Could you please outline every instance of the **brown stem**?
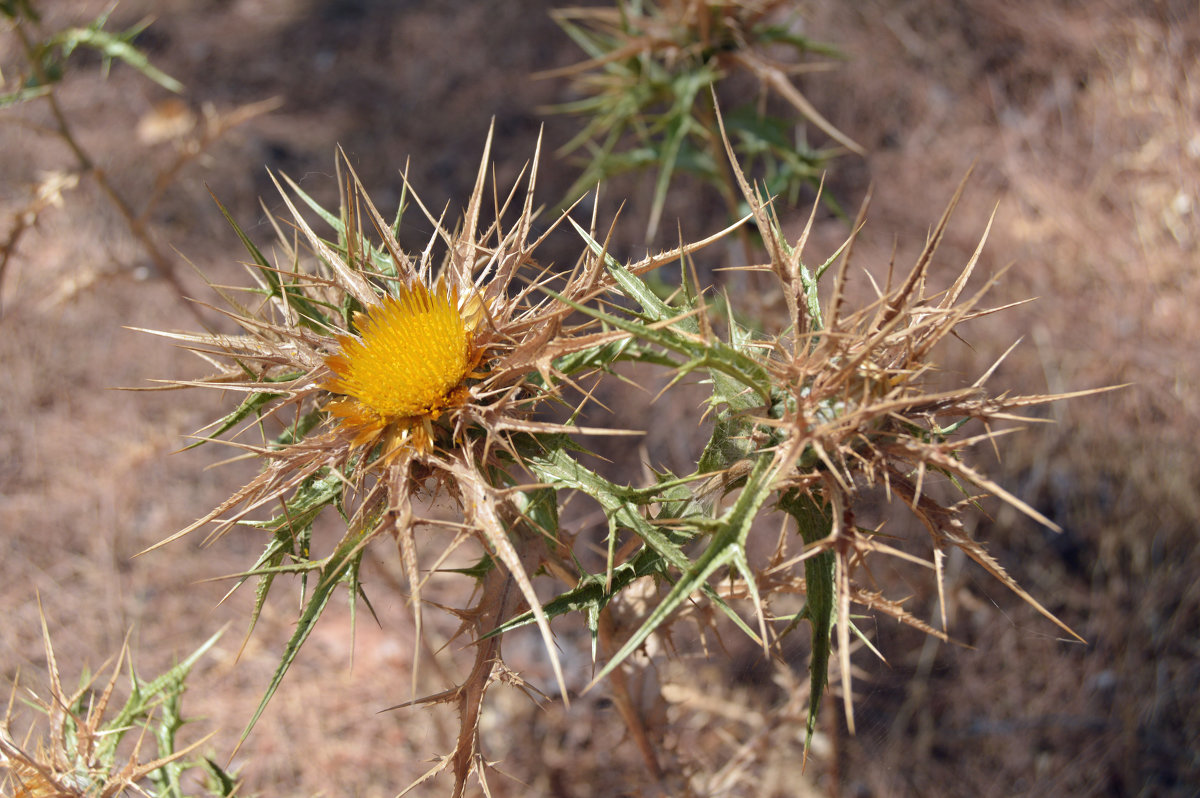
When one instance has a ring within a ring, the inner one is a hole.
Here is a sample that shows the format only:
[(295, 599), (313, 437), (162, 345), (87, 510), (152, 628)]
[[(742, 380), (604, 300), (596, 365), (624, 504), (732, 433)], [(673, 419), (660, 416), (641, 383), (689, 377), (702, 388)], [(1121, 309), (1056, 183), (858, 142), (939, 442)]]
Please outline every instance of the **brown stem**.
[[(622, 665), (611, 672), (608, 677), (615, 707), (625, 724), (628, 731), (634, 740), (649, 772), (657, 784), (661, 785), (664, 775), (654, 747), (642, 716), (633, 698), (628, 679), (628, 665)], [(624, 641), (615, 639), (618, 632), (609, 607), (605, 607), (600, 614), (599, 636), (606, 654), (610, 656), (616, 652)]]
[[(458, 697), (460, 720), (459, 736), (453, 757), (453, 767), (455, 778), (454, 796), (462, 796), (478, 749), (477, 738), (482, 702), (496, 665), (500, 658), (501, 635), (476, 642), (477, 651), (471, 673), (459, 688)], [(512, 576), (498, 564), (490, 570), (484, 579), (480, 599), (475, 609), (477, 614), (475, 624), (477, 640), (498, 627), (515, 609), (521, 597)]]
[(121, 215), (130, 231), (154, 264), (159, 275), (175, 289), (177, 297), (197, 320), (207, 328), (206, 321), (195, 305), (187, 301), (184, 287), (175, 272), (173, 262), (164, 255), (140, 217), (108, 179), (103, 169), (99, 167), (75, 137), (67, 118), (58, 101), (52, 84), (43, 71), (33, 44), (18, 21), (14, 28), (25, 52), (26, 58), (39, 82), (50, 88), (45, 97), (55, 121), (57, 134), (66, 144), (76, 158), (81, 171), (92, 176), (101, 190)]
[[(12, 256), (15, 252), (20, 239), (27, 230), (29, 225), (28, 220), (30, 213), (21, 213), (17, 215), (13, 228), (10, 231), (7, 241), (0, 248), (0, 298), (3, 294), (3, 284), (5, 275)], [(3, 318), (3, 305), (0, 301), (0, 318)]]

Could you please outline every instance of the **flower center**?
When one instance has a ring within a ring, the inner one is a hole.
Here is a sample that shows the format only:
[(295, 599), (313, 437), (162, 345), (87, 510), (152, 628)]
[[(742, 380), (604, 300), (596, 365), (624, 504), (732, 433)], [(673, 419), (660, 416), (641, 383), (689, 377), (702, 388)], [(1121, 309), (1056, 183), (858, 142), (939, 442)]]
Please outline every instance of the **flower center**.
[(342, 352), (326, 361), (337, 377), (325, 386), (332, 392), (350, 396), (383, 420), (426, 415), (435, 416), (446, 407), (447, 395), (462, 382), (469, 368), (470, 331), (457, 306), (457, 298), (452, 290), (429, 289), (417, 282), (358, 317), (358, 338), (339, 336)]

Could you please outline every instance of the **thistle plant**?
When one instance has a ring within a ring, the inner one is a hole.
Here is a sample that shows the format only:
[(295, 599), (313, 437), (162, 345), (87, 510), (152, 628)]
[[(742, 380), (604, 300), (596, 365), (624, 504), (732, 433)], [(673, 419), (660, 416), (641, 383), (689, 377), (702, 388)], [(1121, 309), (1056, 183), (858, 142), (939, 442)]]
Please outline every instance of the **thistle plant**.
[[(733, 219), (745, 213), (744, 202), (727, 164), (716, 124), (717, 100), (725, 110), (725, 128), (743, 169), (763, 182), (769, 194), (796, 202), (803, 185), (817, 186), (831, 158), (843, 150), (863, 154), (863, 148), (829, 122), (796, 86), (795, 75), (828, 66), (811, 60), (813, 56), (837, 56), (835, 48), (797, 33), (795, 5), (781, 0), (728, 0), (700, 2), (693, 0), (620, 0), (611, 7), (564, 8), (552, 12), (557, 23), (587, 55), (587, 61), (541, 74), (545, 77), (570, 77), (574, 91), (582, 96), (550, 110), (586, 118), (582, 130), (560, 149), (562, 155), (584, 150), (586, 166), (567, 194), (571, 201), (615, 175), (634, 170), (657, 170), (646, 240), (655, 238), (670, 185), (678, 173), (690, 174), (719, 191)], [(773, 95), (835, 143), (824, 150), (811, 146), (799, 132), (795, 119), (767, 109), (767, 98)], [(746, 101), (747, 79), (759, 86), (758, 97)]]
[[(15, 683), (0, 728), (0, 793), (15, 798), (114, 798), (121, 795), (168, 796), (182, 798), (184, 779), (195, 784), (199, 775), (207, 785), (204, 796), (234, 796), (237, 786), (235, 778), (215, 763), (196, 754), (211, 738), (211, 734), (181, 748), (177, 738), (186, 721), (182, 714), (182, 698), (187, 677), (198, 660), (217, 642), (220, 632), (201, 645), (196, 651), (155, 679), (145, 680), (135, 674), (127, 647), (123, 647), (106, 682), (98, 684), (98, 677), (83, 672), (79, 688), (69, 692), (64, 688), (44, 615), (42, 621), (49, 685), (45, 695)], [(23, 735), (18, 732), (19, 715), (15, 710), (17, 697), (42, 713), (45, 729), (31, 723)], [(128, 697), (118, 706), (113, 697), (121, 690), (121, 670), (128, 669)], [(155, 750), (148, 761), (142, 760), (145, 748)], [(121, 745), (128, 739), (133, 742), (131, 750)]]
[[(407, 574), (419, 633), (422, 575), (418, 569), (418, 527), (443, 524), (456, 534), (437, 561), (441, 563), (466, 541), (477, 539), (486, 553), (480, 596), (467, 624), (480, 639), (513, 614), (521, 597), (533, 608), (562, 692), (566, 692), (547, 620), (529, 576), (559, 543), (554, 493), (517, 484), (518, 469), (534, 449), (562, 450), (576, 426), (535, 419), (535, 408), (559, 395), (574, 374), (603, 366), (625, 348), (626, 333), (570, 323), (574, 302), (587, 302), (607, 285), (599, 260), (588, 261), (564, 280), (538, 269), (532, 254), (546, 234), (531, 241), (536, 156), (524, 196), (512, 192), (495, 210), (495, 222), (480, 224), (490, 140), (462, 222), (452, 232), (426, 211), (436, 235), (419, 257), (403, 252), (396, 238), (402, 216), (388, 224), (364, 195), (352, 169), (344, 179), (341, 216), (329, 215), (288, 179), (288, 189), (338, 233), (335, 241), (324, 240), (308, 225), (287, 192), (284, 198), (308, 246), (307, 254), (286, 244), (275, 265), (240, 231), (252, 257), (261, 299), (251, 306), (224, 292), (245, 335), (171, 335), (223, 367), (199, 383), (245, 394), (241, 406), (218, 424), (216, 436), (249, 419), (254, 427), (282, 419), (283, 433), (247, 450), (264, 459), (264, 471), (220, 507), (174, 537), (216, 521), (215, 538), (240, 522), (269, 531), (267, 549), (245, 576), (259, 579), (255, 619), (276, 576), (287, 572), (316, 575), (296, 631), (252, 726), (339, 584), (360, 593), (358, 574), (365, 545), (385, 536), (394, 539)], [(457, 703), (463, 730), (452, 761), (460, 791), (470, 770), (481, 765), (474, 740), (480, 704), (499, 656), (499, 637), (478, 647), (475, 670), (463, 685), (435, 699)], [(313, 552), (313, 521), (330, 505), (343, 515), (347, 532), (324, 558)], [(448, 523), (419, 517), (414, 500), (426, 490), (451, 496), (460, 508), (462, 520)], [(247, 521), (254, 509), (281, 504), (283, 512), (268, 521)], [(431, 255), (439, 243), (445, 247), (440, 268)], [(367, 223), (381, 241), (373, 245), (363, 229)], [(516, 214), (511, 226), (503, 225), (508, 211)]]
[[(668, 263), (686, 267), (699, 251), (737, 228), (630, 263), (608, 250), (593, 218), (586, 226), (565, 213), (534, 237), (536, 152), (522, 190), (487, 188), (490, 139), (461, 219), (448, 226), (407, 190), (390, 222), (371, 204), (349, 162), (342, 162), (340, 211), (328, 212), (286, 177), (278, 183), (296, 235), (281, 226), (274, 256), (269, 258), (230, 218), (249, 254), (254, 285), (245, 292), (218, 287), (241, 334), (161, 332), (207, 360), (214, 372), (176, 385), (210, 387), (243, 397), (202, 439), (223, 439), (263, 463), (261, 472), (220, 506), (162, 543), (208, 526), (210, 542), (240, 526), (262, 534), (265, 549), (235, 583), (257, 582), (251, 629), (279, 576), (300, 576), (303, 601), (298, 623), (250, 724), (252, 728), (337, 589), (345, 587), (353, 605), (366, 598), (359, 574), (366, 546), (394, 544), (405, 572), (419, 635), (423, 590), (434, 577), (474, 586), (474, 603), (454, 610), (474, 645), (473, 665), (460, 685), (404, 704), (453, 703), (461, 723), (453, 752), (438, 759), (426, 778), (449, 768), (460, 796), (472, 775), (486, 786), (488, 768), (478, 720), (487, 689), (498, 680), (517, 680), (504, 663), (501, 644), (508, 631), (536, 624), (563, 700), (570, 700), (549, 620), (577, 616), (597, 644), (617, 599), (647, 577), (663, 589), (638, 627), (606, 650), (593, 684), (617, 672), (651, 636), (664, 633), (687, 602), (707, 602), (773, 658), (789, 636), (807, 627), (811, 652), (806, 744), (812, 739), (835, 648), (846, 717), (852, 730), (851, 637), (868, 641), (851, 612), (878, 612), (945, 640), (945, 608), (939, 629), (872, 585), (869, 561), (890, 556), (928, 568), (940, 592), (945, 551), (956, 547), (1069, 634), (1078, 637), (1017, 584), (968, 532), (969, 511), (990, 493), (1053, 529), (1054, 524), (966, 461), (970, 447), (997, 439), (1023, 409), (1064, 397), (993, 395), (985, 387), (995, 365), (966, 387), (936, 389), (934, 349), (964, 323), (1000, 309), (981, 305), (994, 279), (968, 294), (980, 249), (947, 287), (930, 290), (930, 268), (958, 193), (907, 275), (878, 289), (875, 302), (852, 311), (845, 306), (854, 239), (815, 267), (803, 255), (813, 217), (798, 240), (786, 239), (775, 209), (744, 176), (728, 136), (720, 129), (732, 175), (765, 246), (764, 262), (748, 267), (773, 276), (789, 313), (776, 332), (745, 325), (730, 300), (715, 301), (690, 277), (665, 300), (648, 286), (645, 276)], [(586, 436), (630, 432), (578, 424), (598, 381), (632, 361), (662, 370), (670, 385), (698, 377), (712, 390), (700, 419), (712, 431), (694, 470), (681, 474), (659, 467), (643, 482), (615, 482), (585, 465)], [(879, 490), (902, 501), (930, 532), (928, 545), (857, 525), (856, 515)], [(572, 493), (600, 506), (608, 525), (597, 562), (588, 537), (559, 523), (559, 509)], [(580, 257), (569, 271), (540, 266), (534, 254), (547, 235), (578, 235)], [(416, 206), (435, 230), (420, 254), (406, 253), (397, 239), (402, 218)], [(434, 495), (452, 500), (453, 518), (423, 516), (419, 508)], [(314, 523), (327, 508), (337, 517), (338, 539), (323, 542)], [(471, 569), (446, 566), (458, 549), (480, 556)], [(960, 502), (941, 499), (947, 485), (961, 492)], [(307, 220), (315, 215), (330, 231), (320, 235)]]

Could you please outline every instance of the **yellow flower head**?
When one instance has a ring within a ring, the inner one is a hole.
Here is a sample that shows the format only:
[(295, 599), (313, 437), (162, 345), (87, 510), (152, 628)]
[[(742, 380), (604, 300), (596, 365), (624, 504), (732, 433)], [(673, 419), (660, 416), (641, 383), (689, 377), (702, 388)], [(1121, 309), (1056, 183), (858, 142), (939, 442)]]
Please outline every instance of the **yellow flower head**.
[(357, 336), (337, 336), (341, 351), (325, 360), (335, 376), (321, 387), (345, 398), (332, 400), (327, 409), (340, 420), (339, 427), (354, 434), (351, 446), (372, 445), (382, 438), (385, 442), (384, 463), (398, 454), (400, 446), (409, 440), (417, 450), (428, 450), (432, 444), (432, 424), (445, 410), (464, 404), (467, 396), (465, 380), (479, 358), (472, 338), (481, 311), (460, 309), (457, 292), (440, 281), (431, 289), (416, 280), (365, 313), (356, 315)]

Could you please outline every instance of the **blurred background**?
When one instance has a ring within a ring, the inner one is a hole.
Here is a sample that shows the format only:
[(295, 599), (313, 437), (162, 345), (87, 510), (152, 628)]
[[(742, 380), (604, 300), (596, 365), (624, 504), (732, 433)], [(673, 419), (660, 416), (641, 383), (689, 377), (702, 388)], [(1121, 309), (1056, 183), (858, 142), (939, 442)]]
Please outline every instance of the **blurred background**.
[[(947, 577), (950, 646), (880, 621), (871, 631), (887, 662), (855, 653), (857, 736), (847, 736), (836, 699), (824, 707), (821, 742), (800, 774), (797, 739), (762, 725), (789, 687), (749, 653), (714, 659), (691, 675), (712, 690), (658, 694), (665, 768), (685, 773), (689, 795), (1200, 795), (1200, 454), (1200, 10), (1194, 2), (815, 1), (801, 4), (804, 33), (841, 49), (838, 68), (799, 78), (808, 99), (868, 152), (832, 161), (825, 186), (845, 209), (874, 194), (854, 262), (878, 277), (892, 260), (907, 267), (971, 164), (976, 167), (930, 279), (952, 280), (997, 211), (976, 283), (1007, 265), (993, 303), (1038, 300), (970, 325), (943, 359), (950, 373), (972, 379), (1021, 338), (991, 383), (1022, 394), (1128, 384), (1123, 390), (1053, 405), (1046, 421), (976, 455), (999, 482), (1064, 527), (1056, 535), (1005, 509), (981, 520), (976, 535), (1023, 586), (1089, 642), (1075, 645), (978, 568), (951, 559)], [(385, 216), (399, 202), (404, 167), (428, 208), (458, 210), (469, 193), (490, 125), (499, 185), (510, 183), (545, 133), (538, 196), (551, 207), (579, 174), (579, 165), (553, 155), (580, 123), (544, 110), (573, 97), (567, 81), (530, 77), (583, 56), (550, 18), (551, 2), (474, 3), (463, 0), (125, 0), (113, 11), (111, 29), (154, 17), (137, 44), (186, 90), (177, 97), (119, 64), (104, 78), (99, 58), (87, 54), (58, 92), (84, 146), (120, 192), (152, 200), (143, 223), (170, 265), (154, 262), (92, 179), (71, 180), (72, 154), (44, 129), (50, 117), (38, 103), (0, 111), (0, 234), (10, 240), (40, 189), (50, 195), (7, 259), (0, 288), (0, 607), (0, 669), (33, 684), (46, 666), (36, 596), (40, 596), (65, 681), (115, 655), (129, 630), (138, 671), (156, 674), (231, 620), (234, 626), (192, 677), (185, 708), (220, 760), (230, 753), (276, 665), (297, 611), (279, 593), (237, 660), (251, 593), (220, 600), (260, 541), (238, 532), (203, 550), (201, 533), (135, 559), (135, 554), (203, 515), (253, 474), (249, 463), (214, 466), (232, 453), (212, 445), (176, 454), (193, 432), (233, 407), (212, 392), (123, 393), (112, 389), (204, 374), (206, 366), (163, 340), (130, 330), (220, 328), (216, 297), (202, 279), (244, 286), (243, 249), (209, 197), (211, 191), (262, 247), (274, 238), (267, 216), (282, 208), (268, 172), (284, 172), (326, 205), (336, 202), (335, 147), (342, 147)], [(352, 665), (348, 610), (330, 610), (237, 759), (248, 794), (394, 796), (448, 748), (456, 724), (448, 713), (380, 710), (408, 699), (414, 641), (395, 552), (372, 551), (367, 588), (383, 625), (359, 618)], [(495, 691), (481, 732), (510, 781), (492, 780), (497, 795), (597, 796), (661, 794), (605, 696), (540, 709), (516, 691)], [(684, 181), (670, 200), (654, 250), (722, 228), (724, 205)], [(646, 180), (623, 179), (603, 190), (600, 222), (628, 197), (623, 220), (643, 218), (651, 200)], [(155, 179), (177, 159), (178, 143), (217, 118), (228, 124), (157, 193)], [(822, 263), (850, 231), (847, 221), (822, 208), (808, 260)], [(90, 1), (40, 3), (46, 27), (90, 22), (108, 6)], [(628, 260), (645, 255), (644, 224), (621, 227), (612, 250)], [(928, 584), (912, 584), (908, 610), (933, 621), (938, 599)], [(517, 639), (506, 652), (540, 674), (538, 644)], [(645, 427), (646, 409), (632, 399), (613, 424)], [(747, 740), (781, 751), (739, 770)], [(404, 230), (420, 248), (432, 229), (412, 214)], [(457, 625), (450, 615), (427, 620), (446, 640)], [(0, 67), (11, 72), (20, 54), (6, 37)], [(812, 195), (783, 217), (802, 227)], [(543, 258), (569, 265), (575, 255), (551, 246)], [(446, 795), (445, 780), (418, 788), (417, 794)], [(670, 403), (652, 407), (654, 419), (671, 419)], [(669, 663), (655, 678), (670, 687)]]

